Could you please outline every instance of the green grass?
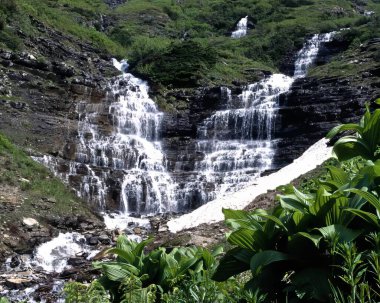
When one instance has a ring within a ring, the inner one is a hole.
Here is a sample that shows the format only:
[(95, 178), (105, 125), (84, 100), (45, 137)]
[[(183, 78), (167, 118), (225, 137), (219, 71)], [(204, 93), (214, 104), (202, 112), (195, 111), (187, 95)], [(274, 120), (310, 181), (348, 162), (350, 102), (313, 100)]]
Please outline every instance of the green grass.
[[(10, 141), (0, 134), (0, 189), (1, 203), (13, 203), (15, 207), (14, 211), (7, 213), (0, 213), (0, 221), (2, 225), (5, 221), (12, 222), (12, 220), (18, 220), (25, 216), (34, 216), (42, 220), (47, 216), (66, 216), (71, 214), (76, 215), (83, 214), (87, 216), (94, 217), (85, 203), (81, 200), (58, 179), (53, 176), (47, 169), (27, 156), (22, 150), (10, 143)], [(46, 202), (47, 199), (54, 202)]]

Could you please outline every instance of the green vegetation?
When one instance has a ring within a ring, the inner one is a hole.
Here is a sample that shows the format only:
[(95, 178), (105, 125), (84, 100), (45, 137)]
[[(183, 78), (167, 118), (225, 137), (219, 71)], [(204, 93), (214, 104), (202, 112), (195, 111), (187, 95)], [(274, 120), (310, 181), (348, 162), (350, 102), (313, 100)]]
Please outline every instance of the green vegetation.
[[(21, 50), (25, 47), (19, 37), (20, 30), (26, 36), (34, 37), (42, 34), (36, 20), (49, 27), (91, 43), (99, 50), (117, 57), (129, 59), (132, 71), (157, 84), (170, 85), (184, 87), (210, 84), (225, 85), (235, 81), (243, 82), (250, 81), (256, 77), (252, 74), (257, 69), (275, 71), (279, 69), (288, 55), (300, 48), (307, 35), (350, 27), (350, 34), (342, 35), (342, 39), (353, 47), (379, 34), (379, 25), (380, 3), (374, 0), (362, 1), (338, 0), (251, 0), (226, 1), (218, 0), (129, 0), (112, 10), (102, 1), (72, 0), (42, 1), (24, 0), (0, 0), (0, 46)], [(246, 15), (250, 16), (252, 28), (247, 36), (240, 39), (232, 39), (228, 36), (238, 20)], [(359, 13), (358, 4), (362, 9), (374, 11), (376, 15), (366, 17)], [(330, 68), (337, 73), (347, 64), (340, 64), (338, 59)], [(179, 69), (188, 71), (176, 78)], [(196, 47), (179, 47), (191, 43)], [(200, 60), (194, 60), (198, 50)], [(72, 47), (78, 47), (77, 43), (72, 41)]]
[[(348, 164), (344, 162), (337, 166), (328, 167), (329, 177), (318, 181), (312, 193), (304, 193), (293, 187), (284, 187), (284, 194), (277, 197), (280, 204), (270, 211), (256, 210), (251, 212), (224, 210), (226, 221), (232, 231), (228, 236), (228, 242), (236, 246), (222, 258), (213, 279), (223, 281), (232, 276), (248, 270), (252, 272), (252, 279), (246, 283), (246, 288), (267, 293), (269, 300), (313, 302), (377, 302), (380, 298), (378, 291), (380, 283), (379, 275), (380, 271), (380, 203), (379, 199), (380, 189), (380, 158), (378, 152), (380, 141), (380, 109), (375, 110), (372, 115), (368, 108), (360, 124), (349, 124), (337, 126), (329, 134), (330, 138), (341, 131), (354, 130), (357, 136), (346, 136), (338, 140), (334, 146), (334, 150), (340, 160), (349, 160)], [(352, 157), (360, 157), (369, 161), (358, 161)]]
[(0, 184), (1, 192), (0, 203), (9, 206), (9, 211), (2, 211), (0, 214), (0, 220), (11, 224), (23, 217), (27, 217), (34, 216), (43, 220), (45, 216), (66, 216), (72, 214), (78, 215), (82, 214), (92, 217), (93, 215), (85, 204), (58, 179), (52, 176), (50, 172), (43, 166), (34, 161), (21, 150), (10, 143), (4, 136), (0, 134)]
[(65, 288), (66, 302), (70, 303), (89, 302), (120, 302), (124, 303), (131, 302), (163, 302), (167, 303), (190, 302), (196, 303), (201, 302), (207, 303), (218, 302), (236, 302), (251, 295), (241, 290), (241, 285), (233, 278), (227, 283), (218, 283), (211, 280), (211, 275), (215, 270), (217, 263), (216, 258), (223, 250), (218, 247), (212, 253), (203, 248), (191, 247), (182, 247), (169, 249), (159, 248), (144, 254), (144, 249), (151, 239), (138, 243), (129, 240), (124, 236), (119, 236), (116, 247), (106, 250), (105, 254), (116, 254), (116, 261), (95, 262), (94, 267), (101, 270), (102, 275), (99, 279), (94, 281), (88, 286), (78, 283), (68, 283)]

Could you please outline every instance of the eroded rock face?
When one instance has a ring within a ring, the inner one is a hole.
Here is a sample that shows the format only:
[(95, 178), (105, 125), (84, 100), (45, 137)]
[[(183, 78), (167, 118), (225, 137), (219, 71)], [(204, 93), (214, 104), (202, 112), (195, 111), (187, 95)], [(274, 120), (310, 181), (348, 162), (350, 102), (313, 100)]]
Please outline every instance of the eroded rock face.
[[(82, 118), (80, 104), (99, 109), (96, 117), (98, 128), (102, 134), (111, 134), (114, 130), (114, 122), (109, 112), (110, 95), (109, 86), (109, 79), (118, 73), (107, 56), (99, 54), (97, 50), (86, 44), (48, 29), (43, 24), (34, 21), (41, 33), (41, 37), (25, 37), (26, 41), (31, 47), (30, 52), (18, 53), (0, 50), (0, 129), (17, 144), (31, 148), (33, 155), (47, 154), (57, 160), (56, 170), (57, 174), (66, 175), (70, 170), (70, 164), (78, 155), (78, 125)], [(295, 81), (290, 92), (280, 97), (280, 106), (275, 123), (274, 139), (278, 139), (273, 168), (276, 169), (290, 162), (301, 154), (306, 148), (325, 135), (330, 128), (341, 122), (357, 121), (362, 113), (364, 102), (372, 100), (379, 95), (379, 66), (374, 65), (354, 77), (327, 77), (322, 79), (306, 78)], [(164, 97), (172, 106), (171, 110), (164, 113), (160, 131), (160, 137), (165, 163), (165, 168), (180, 188), (197, 179), (196, 164), (205, 159), (205, 153), (200, 152), (197, 146), (199, 137), (199, 125), (217, 111), (236, 106), (245, 84), (235, 82), (234, 86), (229, 87), (230, 95), (227, 99), (221, 87), (208, 87), (188, 89), (172, 89), (167, 91)], [(66, 181), (78, 191), (83, 187), (83, 177), (92, 174), (97, 178), (107, 173), (106, 209), (117, 210), (123, 208), (120, 200), (123, 175), (121, 170), (108, 168), (104, 170), (96, 168), (90, 171), (88, 165), (83, 164), (76, 167), (77, 175), (69, 176)], [(322, 47), (316, 64), (321, 65), (330, 60), (331, 56), (347, 47), (343, 42), (334, 40)], [(203, 184), (202, 191), (194, 187), (183, 209), (198, 207), (202, 192), (213, 192), (216, 183), (200, 180)], [(83, 137), (89, 141), (94, 134), (89, 131)], [(254, 71), (258, 78), (266, 76), (261, 71)], [(365, 47), (372, 47), (380, 42), (375, 40)], [(111, 6), (121, 1), (109, 1)], [(100, 188), (94, 185), (93, 192)], [(293, 71), (285, 67), (290, 75)], [(99, 206), (94, 202), (94, 208)]]
[[(275, 162), (277, 166), (282, 166), (298, 156), (310, 145), (326, 135), (331, 128), (341, 123), (357, 123), (364, 112), (366, 102), (370, 102), (380, 97), (380, 65), (378, 62), (369, 66), (369, 68), (363, 71), (360, 65), (369, 63), (368, 52), (369, 49), (380, 49), (380, 42), (377, 38), (362, 47), (362, 52), (360, 56), (350, 62), (350, 64), (356, 65), (360, 71), (356, 76), (350, 76), (315, 78), (309, 77), (296, 80), (293, 84), (290, 92), (281, 96), (275, 135), (279, 140), (277, 147), (278, 150), (275, 157)], [(371, 51), (369, 51), (370, 56), (372, 56)]]

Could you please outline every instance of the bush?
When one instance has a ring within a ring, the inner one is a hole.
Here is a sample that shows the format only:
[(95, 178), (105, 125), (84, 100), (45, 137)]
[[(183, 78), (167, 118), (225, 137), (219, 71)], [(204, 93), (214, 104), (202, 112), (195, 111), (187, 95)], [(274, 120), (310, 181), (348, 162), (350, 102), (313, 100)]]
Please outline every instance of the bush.
[[(380, 142), (380, 108), (371, 113), (368, 108), (359, 124), (348, 124), (337, 126), (329, 134), (330, 138), (340, 132), (349, 130), (357, 132), (357, 136), (345, 136), (335, 143), (334, 150), (340, 160), (348, 160), (350, 164), (344, 163), (343, 167), (328, 166), (329, 177), (318, 181), (311, 193), (304, 193), (293, 187), (283, 187), (284, 194), (278, 196), (279, 205), (269, 211), (260, 209), (250, 212), (242, 211), (224, 210), (226, 222), (232, 230), (228, 237), (228, 242), (236, 246), (223, 257), (213, 279), (221, 281), (250, 269), (253, 277), (246, 285), (249, 290), (267, 292), (269, 301), (316, 302), (367, 302), (372, 299), (376, 303), (380, 298), (378, 291), (380, 284), (380, 158), (379, 150)], [(353, 157), (361, 157), (366, 160), (357, 162)]]
[(211, 280), (211, 276), (217, 266), (216, 256), (222, 252), (220, 247), (211, 252), (203, 248), (191, 247), (185, 247), (169, 249), (159, 248), (144, 254), (144, 248), (152, 240), (148, 240), (138, 243), (129, 240), (124, 236), (120, 236), (117, 241), (117, 246), (108, 250), (106, 254), (117, 254), (116, 260), (112, 261), (94, 263), (94, 267), (102, 271), (102, 275), (99, 279), (94, 281), (88, 286), (78, 283), (67, 283), (64, 289), (67, 303), (102, 302), (128, 302), (132, 303), (136, 302), (155, 302), (176, 303), (181, 302), (208, 303), (219, 302), (224, 303), (237, 301), (247, 295), (241, 291), (241, 286), (235, 279), (222, 284)]
[(165, 85), (170, 85), (184, 87), (195, 86), (208, 70), (210, 68), (216, 63), (217, 59), (216, 50), (209, 46), (204, 46), (199, 43), (191, 40), (172, 43), (167, 49), (165, 49), (162, 53), (152, 54), (145, 58), (142, 58), (135, 68), (136, 71), (141, 75), (148, 78), (157, 83), (161, 83)]
[(0, 0), (0, 10), (9, 15), (10, 15), (16, 12), (17, 10), (17, 5), (15, 0)]

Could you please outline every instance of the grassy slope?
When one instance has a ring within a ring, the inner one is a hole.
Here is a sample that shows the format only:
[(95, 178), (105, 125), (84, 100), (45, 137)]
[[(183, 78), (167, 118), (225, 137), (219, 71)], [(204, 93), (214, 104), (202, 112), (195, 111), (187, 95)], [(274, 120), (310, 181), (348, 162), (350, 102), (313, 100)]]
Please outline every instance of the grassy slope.
[[(353, 3), (359, 1), (341, 0), (239, 0), (235, 1), (209, 0), (130, 0), (112, 10), (100, 0), (59, 0), (55, 1), (43, 0), (39, 1), (29, 0), (1, 0), (0, 3), (16, 1), (18, 9), (16, 14), (8, 15), (8, 24), (15, 25), (9, 20), (16, 19), (20, 25), (6, 28), (0, 34), (0, 41), (12, 40), (12, 31), (20, 27), (26, 34), (33, 35), (33, 25), (27, 16), (31, 16), (59, 30), (79, 37), (84, 40), (91, 41), (102, 51), (121, 58), (126, 57), (131, 60), (134, 71), (142, 76), (159, 81), (167, 76), (159, 72), (160, 66), (155, 66), (158, 58), (166, 54), (170, 57), (169, 45), (180, 42), (183, 36), (210, 48), (211, 52), (216, 56), (216, 63), (211, 66), (196, 67), (198, 57), (189, 58), (189, 69), (194, 68), (194, 75), (199, 79), (196, 84), (228, 84), (235, 80), (242, 81), (251, 80), (253, 69), (277, 70), (286, 54), (301, 47), (305, 36), (312, 33), (328, 31), (345, 27), (360, 28), (368, 34), (371, 30), (364, 25), (357, 25), (371, 21), (353, 11)], [(255, 22), (255, 27), (246, 38), (239, 39), (230, 39), (227, 35), (233, 28), (236, 21), (246, 15), (251, 16)], [(376, 0), (368, 0), (365, 9), (376, 11), (378, 16), (380, 9), (380, 3)], [(101, 14), (110, 25), (102, 30)], [(13, 41), (16, 46), (22, 48), (22, 41)]]
[(0, 206), (2, 210), (0, 213), (0, 225), (5, 225), (12, 222), (17, 222), (24, 217), (33, 217), (38, 220), (42, 220), (47, 217), (56, 216), (84, 215), (90, 218), (94, 218), (94, 216), (83, 202), (59, 180), (51, 175), (51, 173), (43, 166), (35, 162), (21, 150), (10, 143), (4, 136), (0, 134)]

